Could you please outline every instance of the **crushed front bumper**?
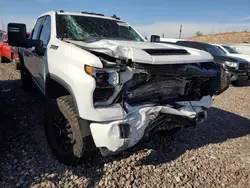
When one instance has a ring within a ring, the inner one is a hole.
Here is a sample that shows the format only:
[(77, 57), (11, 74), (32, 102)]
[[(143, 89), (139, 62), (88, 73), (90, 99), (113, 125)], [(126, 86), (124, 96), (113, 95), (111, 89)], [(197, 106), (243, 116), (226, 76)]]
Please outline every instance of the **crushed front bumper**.
[(159, 106), (147, 105), (132, 107), (127, 106), (128, 113), (124, 114), (124, 119), (112, 121), (91, 123), (90, 128), (96, 147), (100, 148), (101, 153), (105, 156), (114, 153), (118, 152), (133, 146), (141, 140), (146, 133), (148, 129), (152, 126), (152, 122), (157, 118), (159, 114), (167, 114), (174, 115), (181, 118), (186, 117), (184, 118), (195, 120), (196, 124), (202, 121), (207, 118), (206, 109), (211, 107), (212, 100), (211, 96), (205, 96), (199, 101), (189, 101), (175, 102), (182, 107), (177, 109), (171, 106)]

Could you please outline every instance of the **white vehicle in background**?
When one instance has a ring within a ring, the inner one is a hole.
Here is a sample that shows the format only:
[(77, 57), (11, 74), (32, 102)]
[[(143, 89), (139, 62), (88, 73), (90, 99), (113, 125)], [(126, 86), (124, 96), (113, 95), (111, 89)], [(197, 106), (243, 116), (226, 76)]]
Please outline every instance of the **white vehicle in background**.
[(174, 42), (175, 44), (175, 42), (184, 40), (185, 39), (171, 38), (162, 38), (161, 36), (160, 41), (165, 42)]
[(238, 44), (232, 44), (228, 45), (230, 46), (238, 52), (242, 54), (250, 55), (250, 44), (240, 43)]
[[(239, 51), (232, 47), (228, 45), (220, 44), (212, 44), (215, 46), (221, 49), (222, 50), (228, 55), (244, 59), (248, 61), (249, 63), (250, 61), (250, 53), (249, 55), (247, 54), (240, 53)], [(249, 48), (250, 50), (250, 45)]]
[(207, 111), (211, 106), (213, 96), (219, 94), (229, 87), (229, 79), (225, 71), (221, 70), (213, 61), (213, 57), (207, 52), (184, 47), (165, 44), (149, 43), (131, 26), (126, 22), (121, 20), (115, 16), (109, 17), (99, 14), (83, 12), (79, 13), (57, 11), (45, 13), (37, 18), (37, 21), (28, 39), (26, 37), (26, 24), (14, 23), (8, 23), (9, 45), (19, 46), (21, 82), (25, 88), (29, 87), (34, 83), (44, 96), (46, 100), (45, 121), (44, 126), (46, 138), (53, 153), (62, 163), (70, 165), (78, 163), (79, 159), (89, 157), (90, 151), (97, 147), (104, 156), (122, 151), (133, 146), (143, 138), (163, 130), (168, 131), (195, 125), (207, 119)]

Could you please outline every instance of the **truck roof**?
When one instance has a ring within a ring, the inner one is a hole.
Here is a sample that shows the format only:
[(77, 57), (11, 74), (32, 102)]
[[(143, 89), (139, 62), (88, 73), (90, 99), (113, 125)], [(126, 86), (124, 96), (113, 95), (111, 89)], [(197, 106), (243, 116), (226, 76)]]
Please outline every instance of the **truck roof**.
[(85, 11), (81, 12), (73, 12), (57, 11), (51, 11), (44, 13), (41, 15), (37, 17), (42, 17), (42, 16), (50, 14), (51, 16), (51, 14), (54, 15), (52, 14), (65, 15), (70, 15), (81, 16), (94, 17), (108, 19), (112, 20), (116, 20), (116, 21), (118, 20), (124, 22), (126, 21), (121, 20), (117, 17), (114, 17), (115, 15), (108, 17), (110, 16), (105, 16), (101, 14), (94, 13), (84, 12)]

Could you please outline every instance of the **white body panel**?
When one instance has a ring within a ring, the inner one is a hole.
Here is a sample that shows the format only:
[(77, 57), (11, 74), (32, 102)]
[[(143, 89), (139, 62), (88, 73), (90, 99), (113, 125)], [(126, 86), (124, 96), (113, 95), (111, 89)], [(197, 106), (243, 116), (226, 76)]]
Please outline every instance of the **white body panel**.
[(161, 36), (160, 41), (167, 42), (174, 42), (174, 43), (178, 41), (184, 40), (184, 39), (170, 38), (162, 38)]

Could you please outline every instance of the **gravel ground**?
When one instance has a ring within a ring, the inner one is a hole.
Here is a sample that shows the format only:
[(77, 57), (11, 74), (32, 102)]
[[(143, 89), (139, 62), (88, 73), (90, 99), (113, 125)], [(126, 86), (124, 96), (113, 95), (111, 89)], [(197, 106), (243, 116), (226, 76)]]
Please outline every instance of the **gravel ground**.
[(192, 187), (250, 187), (250, 105), (249, 101), (250, 97), (250, 86), (249, 82), (237, 87), (231, 87), (221, 95), (215, 98), (214, 105), (210, 111), (208, 120), (196, 128), (190, 128), (182, 130), (173, 137), (168, 137), (161, 135), (153, 137), (150, 142), (140, 144), (126, 152), (111, 157), (103, 158), (99, 155), (91, 160), (87, 163), (75, 168), (65, 166), (57, 162), (52, 155), (47, 145), (43, 131), (43, 101), (37, 92), (27, 93), (20, 88), (19, 73), (15, 71), (13, 64), (0, 64), (0, 176), (0, 187), (94, 187)]

